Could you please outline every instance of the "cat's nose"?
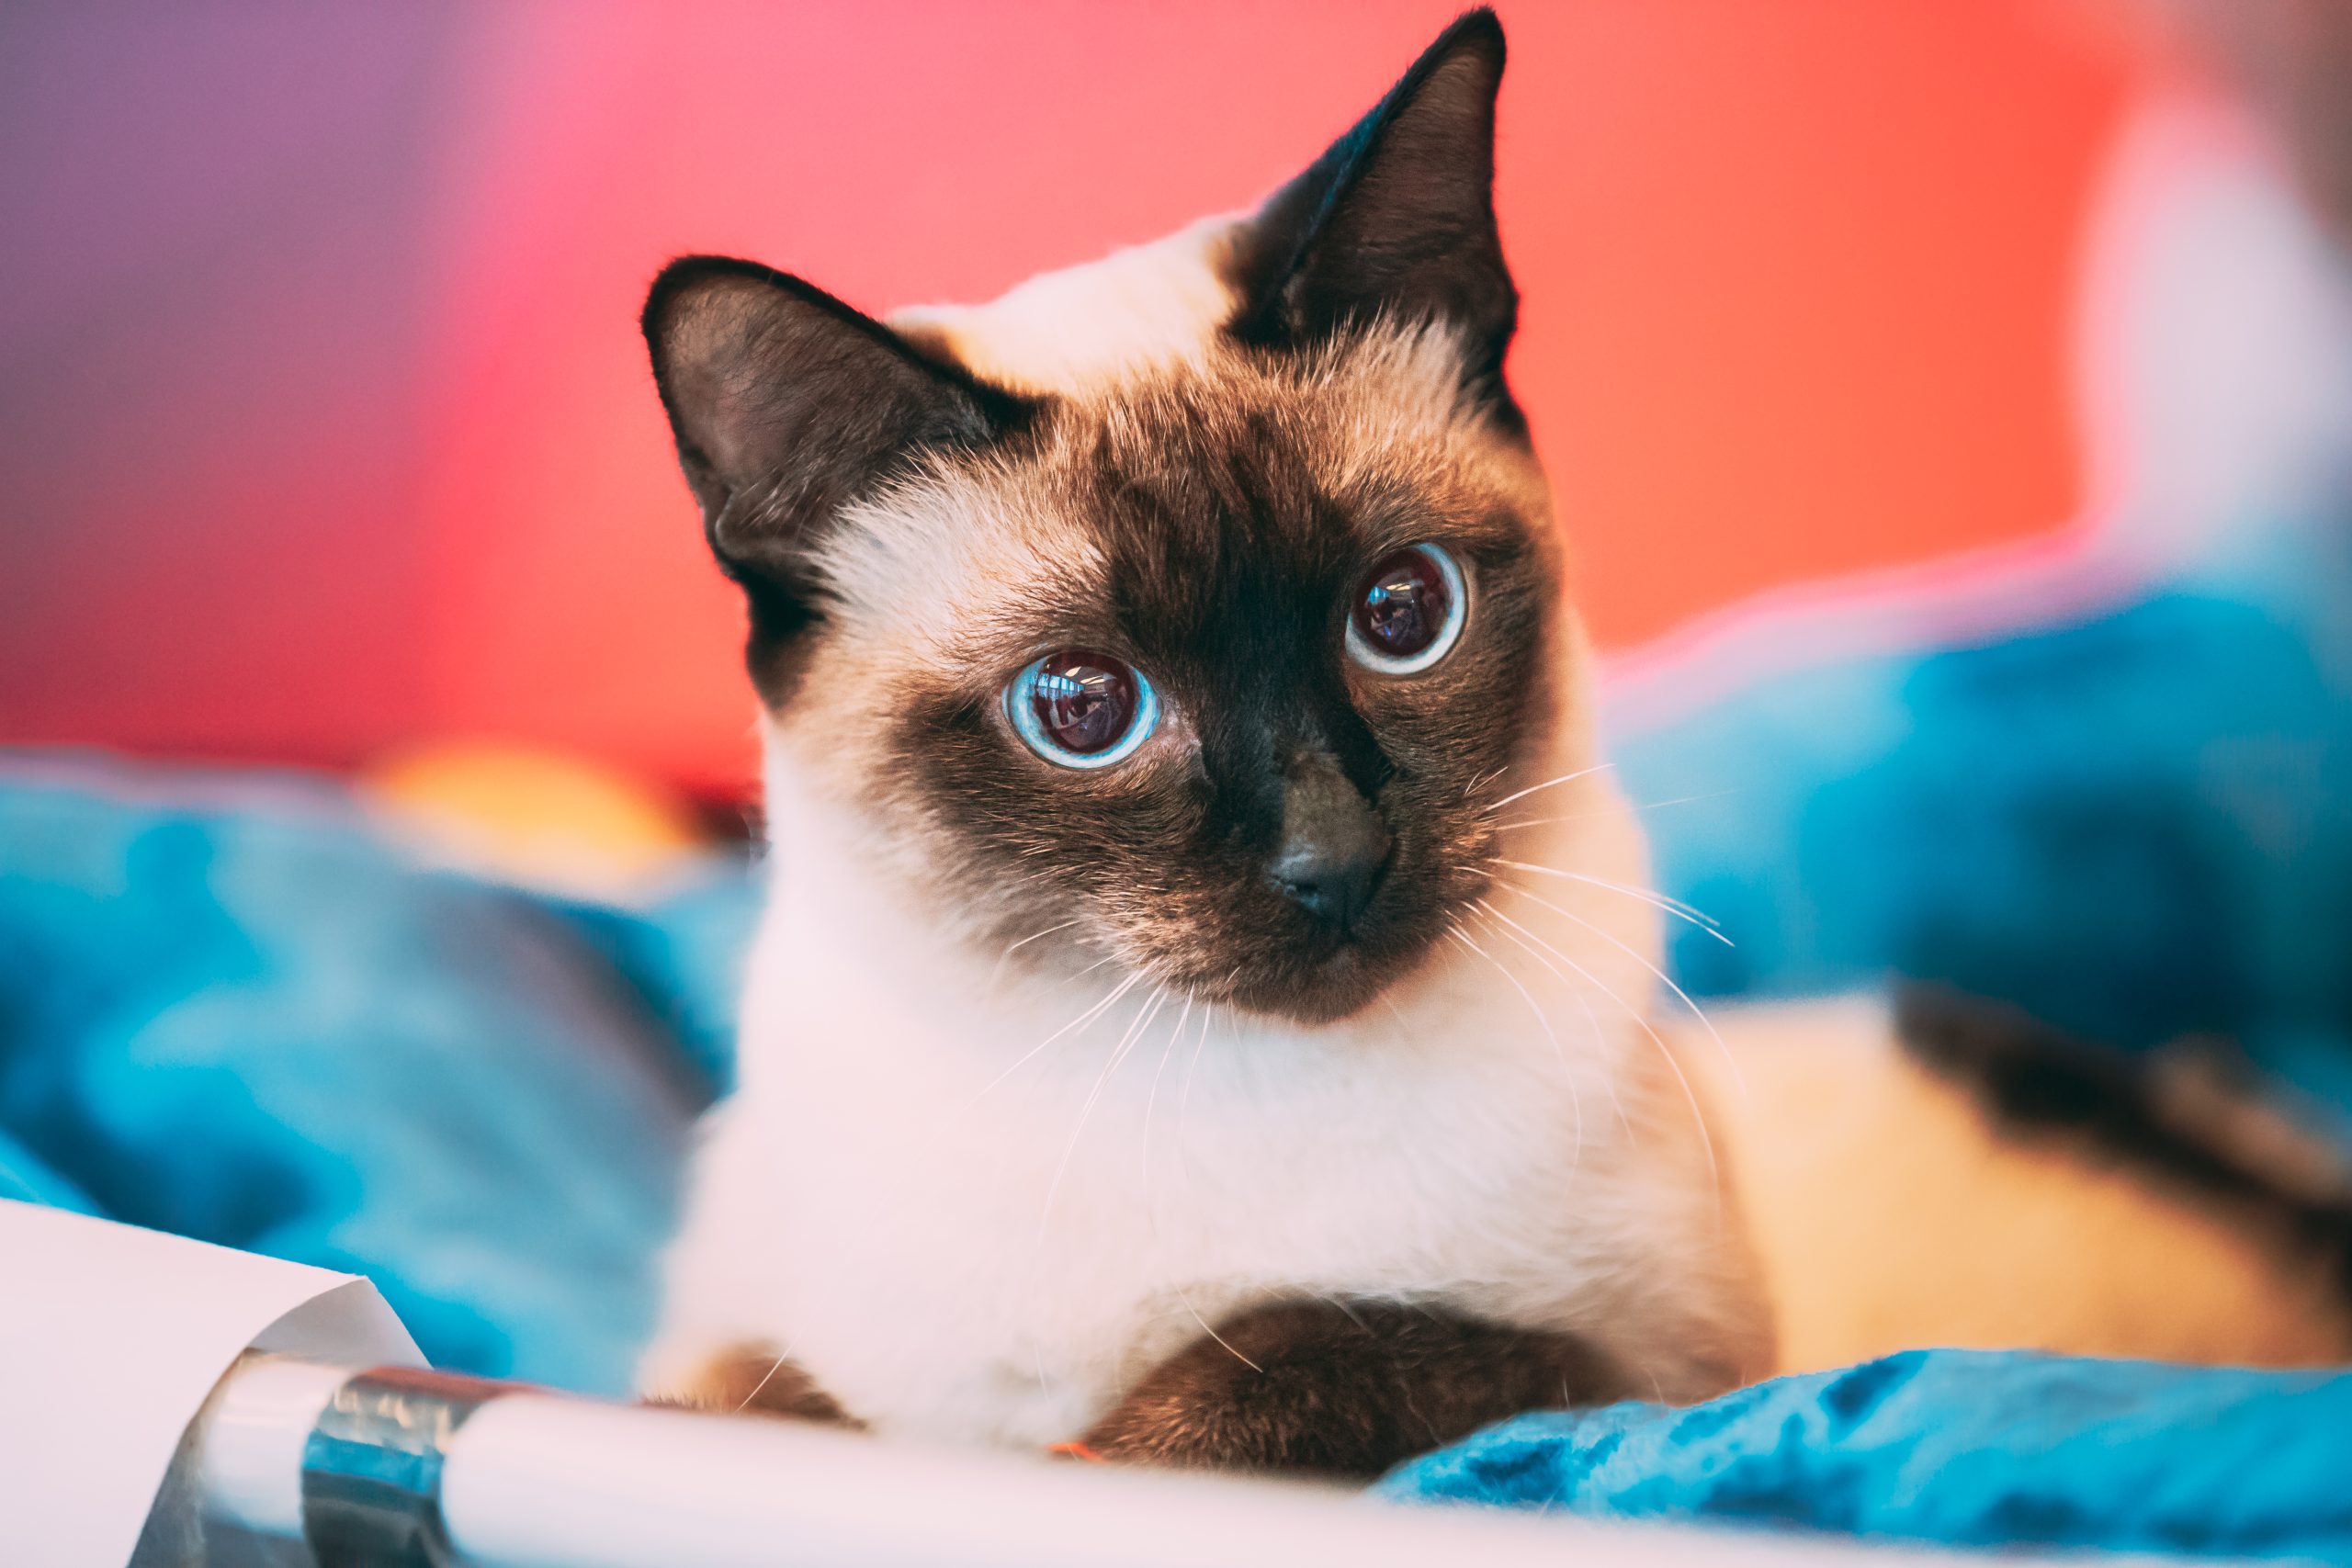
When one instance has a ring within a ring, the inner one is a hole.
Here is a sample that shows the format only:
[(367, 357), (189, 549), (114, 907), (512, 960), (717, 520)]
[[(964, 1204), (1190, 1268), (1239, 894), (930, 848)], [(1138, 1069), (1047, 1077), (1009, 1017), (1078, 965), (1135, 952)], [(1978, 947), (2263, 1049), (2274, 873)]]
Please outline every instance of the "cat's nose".
[(1320, 919), (1344, 932), (1355, 925), (1370, 903), (1391, 852), (1393, 839), (1377, 813), (1334, 763), (1318, 761), (1293, 773), (1284, 793), (1282, 840), (1268, 864), (1268, 876), (1278, 889)]

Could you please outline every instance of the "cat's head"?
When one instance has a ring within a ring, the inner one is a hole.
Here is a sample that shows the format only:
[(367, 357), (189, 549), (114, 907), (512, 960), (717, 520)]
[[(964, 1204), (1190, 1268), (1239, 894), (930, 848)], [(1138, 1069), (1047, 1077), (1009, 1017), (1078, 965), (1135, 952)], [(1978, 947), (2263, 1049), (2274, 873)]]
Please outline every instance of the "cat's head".
[(1518, 307), (1491, 207), (1494, 102), (1504, 62), (1500, 27), (1483, 10), (1453, 25), (1365, 118), (1257, 212), (1025, 286), (995, 305), (879, 322), (799, 280), (746, 262), (693, 257), (663, 272), (644, 311), (659, 385), (714, 553), (750, 602), (750, 664), (784, 762), (868, 830), (876, 863), (978, 942), (1025, 944), (1035, 962), (1116, 964), (1204, 998), (1310, 1021), (1350, 1014), (1426, 955), (1488, 883), (1496, 805), (1566, 721), (1553, 671), (1568, 636), (1545, 490), (1502, 373)]

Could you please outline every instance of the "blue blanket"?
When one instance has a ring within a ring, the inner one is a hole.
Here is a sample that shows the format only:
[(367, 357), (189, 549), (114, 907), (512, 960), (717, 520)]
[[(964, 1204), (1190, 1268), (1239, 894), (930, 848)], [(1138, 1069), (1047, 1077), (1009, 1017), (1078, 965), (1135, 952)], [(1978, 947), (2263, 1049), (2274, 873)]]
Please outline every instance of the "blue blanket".
[(1666, 727), (1633, 731), (1615, 752), (1634, 799), (1676, 803), (1647, 814), (1660, 886), (1703, 909), (1736, 940), (1728, 946), (1685, 924), (1669, 932), (1679, 977), (1699, 996), (1820, 995), (1906, 976), (2001, 998), (2085, 1039), (2136, 1051), (2194, 1032), (2227, 1039), (2328, 1106), (2352, 1103), (2352, 565), (2301, 557), (2308, 576), (2255, 597), (2193, 581), (2089, 617), (1976, 646), (1829, 665), (1747, 689)]
[(575, 909), (413, 867), (332, 789), (291, 780), (172, 779), (21, 759), (0, 773), (0, 1192), (372, 1277), (436, 1363), (601, 1393), (620, 1393), (654, 1307), (651, 1248), (672, 1223), (685, 1134), (720, 1071), (733, 958), (752, 903), (741, 875), (720, 875), (646, 914)]
[(1771, 1523), (1977, 1547), (2032, 1543), (2162, 1552), (2352, 1561), (2352, 1374), (2273, 1374), (1951, 1350), (1905, 1353), (1840, 1371), (1783, 1378), (1683, 1411), (1642, 1404), (1522, 1416), (1396, 1472), (1379, 1488), (1391, 1497), (1560, 1509), (1593, 1517)]

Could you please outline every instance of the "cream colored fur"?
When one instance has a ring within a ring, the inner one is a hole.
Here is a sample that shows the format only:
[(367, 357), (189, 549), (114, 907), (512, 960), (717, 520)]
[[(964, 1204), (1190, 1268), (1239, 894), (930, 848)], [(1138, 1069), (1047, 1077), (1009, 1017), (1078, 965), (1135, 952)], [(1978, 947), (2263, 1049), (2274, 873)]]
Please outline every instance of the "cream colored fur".
[(1988, 1122), (1968, 1094), (1928, 1072), (1894, 1045), (1884, 1009), (1868, 998), (1726, 1010), (1719, 1021), (1730, 1054), (1694, 1048), (1689, 1060), (1707, 1076), (1778, 1314), (1784, 1370), (1832, 1368), (1905, 1348), (1944, 1345), (2262, 1365), (2335, 1364), (2352, 1349), (2341, 1285), (2320, 1257), (2302, 1256), (2273, 1218), (2102, 1159), (2095, 1146), (2074, 1139), (2026, 1143)]

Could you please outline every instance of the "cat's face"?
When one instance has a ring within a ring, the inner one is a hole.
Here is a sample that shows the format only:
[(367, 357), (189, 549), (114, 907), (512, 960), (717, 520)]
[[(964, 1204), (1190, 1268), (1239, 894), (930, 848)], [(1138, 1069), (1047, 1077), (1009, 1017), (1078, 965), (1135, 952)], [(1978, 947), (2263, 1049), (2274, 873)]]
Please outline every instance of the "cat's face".
[(979, 916), (976, 939), (1000, 946), (1070, 921), (1026, 948), (1101, 956), (1202, 996), (1307, 1018), (1350, 1011), (1426, 950), (1486, 884), (1494, 798), (1553, 706), (1544, 682), (1555, 576), (1523, 449), (1498, 440), (1455, 392), (1456, 350), (1443, 336), (1382, 336), (1301, 365), (1249, 353), (1040, 408), (1027, 430), (978, 462), (951, 465), (905, 485), (821, 562), (829, 609), (776, 698), (795, 761), (854, 796), (944, 910)]
[[(646, 311), (659, 377), (716, 551), (752, 601), (752, 667), (791, 766), (865, 823), (880, 873), (899, 877), (970, 940), (1076, 966), (1100, 960), (1199, 997), (1312, 1021), (1351, 1013), (1428, 953), (1487, 884), (1495, 816), (1514, 765), (1547, 751), (1562, 695), (1548, 683), (1563, 630), (1545, 491), (1499, 373), (1516, 308), (1490, 211), (1492, 103), (1502, 51), (1490, 17), (1451, 28), (1368, 119), (1259, 214), (1131, 268), (1136, 284), (1209, 299), (1186, 340), (1091, 376), (1013, 376), (988, 348), (986, 310), (897, 333), (786, 276), (743, 264), (692, 260), (665, 272)], [(1042, 332), (1088, 329), (1078, 304), (1058, 320), (1046, 293)]]

